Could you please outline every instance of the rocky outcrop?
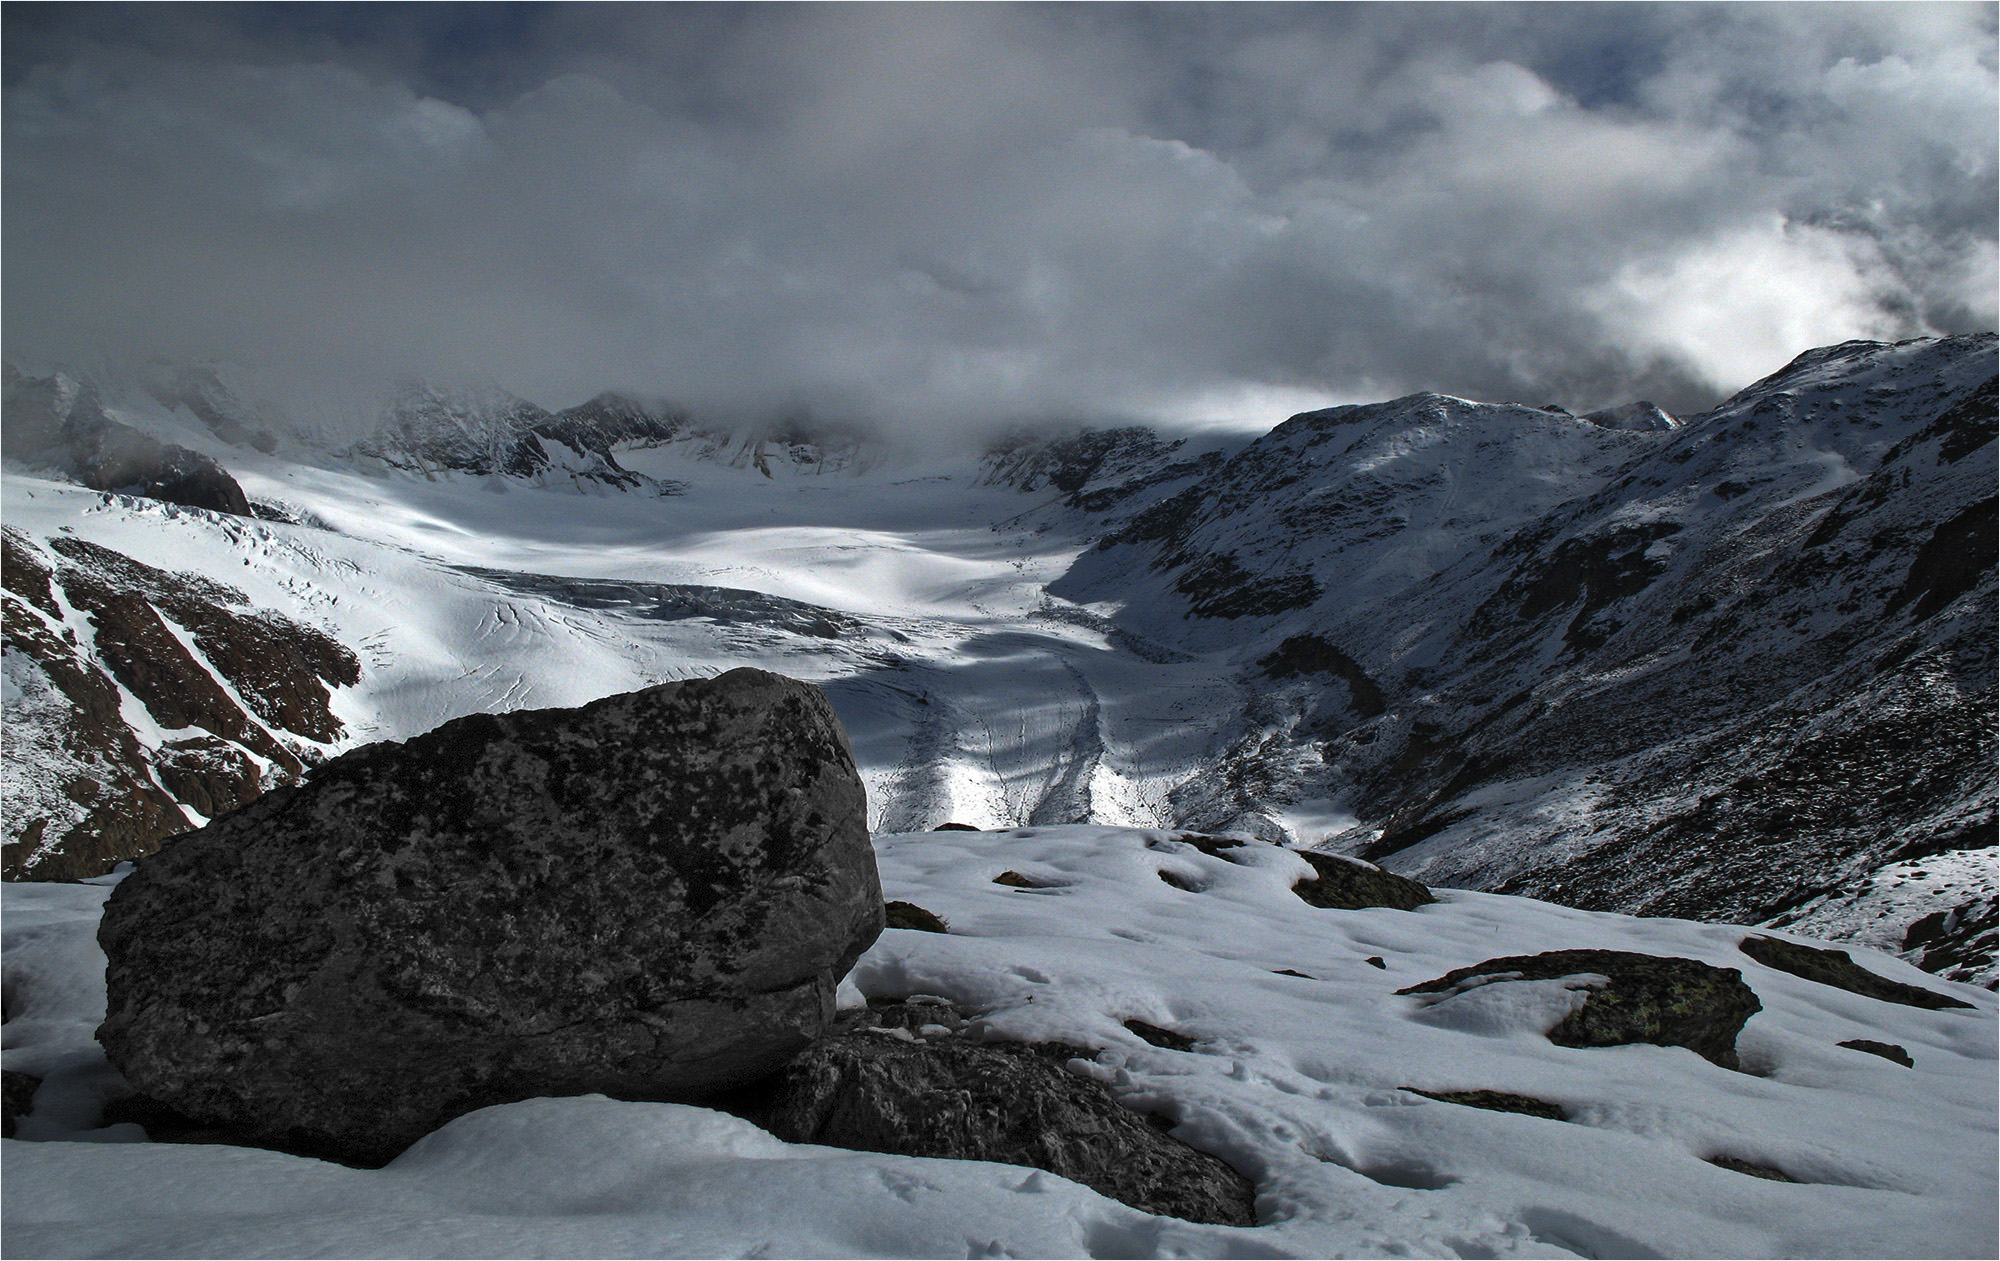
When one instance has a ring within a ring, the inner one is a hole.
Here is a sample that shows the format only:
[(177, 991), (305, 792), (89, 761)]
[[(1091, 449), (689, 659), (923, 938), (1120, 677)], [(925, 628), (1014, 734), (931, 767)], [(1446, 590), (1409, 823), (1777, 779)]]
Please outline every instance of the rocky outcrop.
[[(183, 806), (206, 818), (235, 809), (273, 785), (291, 782), (347, 733), (331, 709), (331, 687), (353, 686), (361, 678), (358, 657), (324, 632), (250, 603), (244, 592), (195, 574), (164, 571), (87, 540), (59, 534), (42, 546), (17, 530), (4, 535), (5, 632), (7, 647), (9, 762), (2, 871), (7, 879), (70, 880), (99, 875), (193, 825)], [(141, 741), (126, 721), (122, 694), (130, 694), (163, 732)]]
[(1761, 964), (1808, 980), (1886, 1002), (1933, 1010), (1957, 1008), (1972, 1009), (1971, 1003), (1882, 977), (1859, 966), (1845, 950), (1816, 948), (1767, 936), (1745, 937), (1738, 948)]
[(7, 364), (0, 400), (0, 447), (8, 458), (64, 474), (95, 490), (118, 492), (245, 517), (252, 515), (246, 495), (233, 478), (213, 459), (186, 448), (161, 442), (109, 417), (95, 391), (59, 374), (45, 378), (28, 378)]
[(980, 1042), (965, 1033), (965, 1014), (946, 1004), (909, 1002), (846, 1014), (837, 1030), (788, 1065), (754, 1115), (776, 1135), (790, 1141), (904, 1155), (993, 1161), (1037, 1168), (1073, 1180), (1140, 1210), (1200, 1222), (1254, 1226), (1254, 1186), (1226, 1163), (1181, 1142), (1120, 1103), (1100, 1083), (1066, 1071), (1065, 1062), (1095, 1056), (1090, 1049), (1056, 1043)]
[(1449, 998), (1486, 984), (1595, 975), (1606, 979), (1589, 983), (1590, 997), (1546, 1032), (1551, 1042), (1570, 1047), (1601, 1047), (1636, 1043), (1686, 1047), (1721, 1067), (1737, 1069), (1736, 1038), (1749, 1017), (1761, 1009), (1761, 1003), (1736, 969), (1723, 969), (1689, 959), (1585, 948), (1492, 959), (1395, 992), (1404, 995), (1442, 995)]
[(497, 388), (450, 389), (409, 382), (401, 390), (374, 432), (350, 448), (348, 453), (380, 461), (390, 467), (434, 477), (441, 471), (542, 480), (560, 476), (620, 489), (666, 492), (666, 487), (619, 464), (614, 451), (621, 445), (656, 445), (673, 439), (687, 419), (675, 410), (607, 393), (569, 409), (553, 413)]
[(773, 1071), (827, 1027), (837, 980), (882, 929), (883, 909), (859, 780), (843, 733), (818, 689), (762, 671), (741, 668), (716, 679), (667, 684), (581, 707), (462, 718), (402, 744), (372, 744), (322, 765), (301, 786), (273, 792), (146, 858), (109, 898), (99, 938), (108, 959), (108, 1013), (98, 1038), (136, 1090), (196, 1123), (241, 1132), (269, 1145), (377, 1164), (451, 1117), (500, 1101), (594, 1092), (635, 1099), (695, 1100)]

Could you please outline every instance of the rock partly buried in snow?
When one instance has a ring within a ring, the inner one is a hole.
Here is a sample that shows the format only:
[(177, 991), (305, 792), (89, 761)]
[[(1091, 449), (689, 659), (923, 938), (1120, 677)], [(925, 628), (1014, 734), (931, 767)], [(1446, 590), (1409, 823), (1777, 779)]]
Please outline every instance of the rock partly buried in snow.
[(950, 931), (948, 922), (927, 909), (906, 901), (890, 901), (885, 904), (885, 927), (944, 934)]
[(1443, 977), (1396, 991), (1400, 994), (1456, 994), (1488, 983), (1594, 975), (1606, 978), (1582, 1005), (1545, 1032), (1551, 1041), (1562, 1046), (1599, 1047), (1637, 1043), (1684, 1047), (1725, 1068), (1737, 1069), (1736, 1038), (1748, 1018), (1762, 1006), (1737, 969), (1718, 968), (1690, 959), (1591, 948), (1497, 958), (1446, 973)]
[(453, 1116), (502, 1101), (597, 1092), (634, 1099), (693, 1100), (774, 1071), (829, 1025), (836, 982), (881, 931), (884, 911), (859, 781), (843, 731), (817, 688), (756, 669), (738, 669), (715, 679), (668, 684), (575, 708), (465, 717), (402, 744), (369, 745), (323, 765), (300, 787), (276, 791), (149, 857), (110, 897), (99, 936), (108, 958), (109, 1013), (97, 1036), (135, 1089), (194, 1121), (233, 1129), (264, 1143), (368, 1164), (385, 1160)]
[(40, 1085), (40, 1079), (29, 1074), (13, 1070), (0, 1070), (0, 1137), (13, 1137), (18, 1120), (26, 1117), (32, 1109), (33, 1099)]
[(1914, 1068), (1914, 1062), (1906, 1049), (1899, 1044), (1887, 1043), (1866, 1039), (1852, 1039), (1842, 1041), (1835, 1044), (1841, 1047), (1871, 1054), (1898, 1064), (1906, 1068)]
[(1449, 1091), (1433, 1091), (1405, 1086), (1401, 1090), (1431, 1099), (1486, 1110), (1510, 1112), (1565, 1122), (1568, 1118), (1567, 1112), (1562, 1106), (1546, 1101), (1513, 1093), (1482, 1089)]
[(1765, 936), (1746, 937), (1738, 946), (1747, 955), (1764, 965), (1805, 979), (1883, 1001), (1926, 1009), (1971, 1008), (1972, 1004), (1911, 985), (1880, 977), (1857, 964), (1846, 951), (1810, 947)]
[(1313, 867), (1317, 876), (1294, 885), (1294, 893), (1313, 906), (1337, 909), (1362, 909), (1376, 907), (1410, 910), (1436, 901), (1428, 888), (1418, 882), (1357, 859), (1300, 850), (1295, 852)]
[(1067, 1060), (1093, 1056), (1089, 1049), (1057, 1043), (976, 1042), (963, 1032), (964, 1015), (945, 1005), (908, 1003), (844, 1014), (841, 1029), (812, 1047), (784, 1070), (760, 1119), (776, 1136), (790, 1141), (904, 1155), (991, 1161), (1033, 1167), (1070, 1179), (1142, 1211), (1207, 1223), (1255, 1226), (1254, 1185), (1219, 1158), (1185, 1145), (1116, 1100), (1101, 1084), (1065, 1070)]

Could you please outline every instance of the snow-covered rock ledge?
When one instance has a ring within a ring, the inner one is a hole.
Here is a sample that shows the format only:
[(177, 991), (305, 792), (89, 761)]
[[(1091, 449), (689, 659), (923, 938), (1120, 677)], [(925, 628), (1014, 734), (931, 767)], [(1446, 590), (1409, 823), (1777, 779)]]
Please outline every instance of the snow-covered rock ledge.
[[(885, 894), (943, 916), (950, 933), (890, 929), (855, 967), (845, 998), (938, 995), (979, 1011), (984, 1035), (1105, 1047), (1094, 1060), (1071, 1062), (1256, 1181), (1259, 1227), (1233, 1229), (1145, 1215), (1050, 1174), (1006, 1165), (886, 1156), (783, 1143), (741, 1119), (710, 1109), (579, 1096), (486, 1108), (447, 1124), (381, 1170), (359, 1170), (263, 1150), (149, 1143), (135, 1124), (99, 1127), (101, 1101), (122, 1090), (91, 1036), (104, 1011), (103, 958), (93, 939), (107, 884), (5, 885), (6, 1068), (44, 1078), (33, 1112), (5, 1145), (5, 1254), (19, 1256), (1978, 1256), (1996, 1251), (1996, 996), (1939, 980), (1886, 955), (1853, 951), (1867, 971), (1972, 1004), (1933, 1012), (1861, 996), (1767, 967), (1739, 950), (1746, 928), (1585, 912), (1513, 897), (1448, 891), (1417, 911), (1316, 909), (1290, 889), (1314, 871), (1299, 856), (1265, 845), (1204, 852), (1166, 832), (1082, 826), (877, 836)], [(1449, 999), (1394, 993), (1488, 959), (1574, 949), (1624, 950), (1738, 969), (1761, 1003), (1736, 1042), (1744, 1072), (1731, 1072), (1679, 1046), (1562, 1047), (1541, 1034), (1578, 1003), (1580, 978), (1486, 984)], [(1550, 1105), (1567, 1120), (1461, 1105), (1412, 1092), (1494, 1091)], [(1187, 1051), (1142, 1041), (1127, 1020), (1193, 1039)], [(1838, 1045), (1859, 1039), (1903, 1047), (1914, 1066)], [(1785, 1174), (1786, 1183), (1708, 1163), (1719, 1158)], [(1037, 887), (993, 883), (1008, 871)]]

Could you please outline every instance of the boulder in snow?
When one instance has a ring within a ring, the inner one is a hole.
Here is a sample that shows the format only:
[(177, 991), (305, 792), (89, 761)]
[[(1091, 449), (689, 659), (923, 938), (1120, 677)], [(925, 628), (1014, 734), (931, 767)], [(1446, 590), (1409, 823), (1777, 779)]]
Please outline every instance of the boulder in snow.
[(1611, 950), (1587, 949), (1498, 958), (1451, 971), (1431, 981), (1396, 991), (1400, 994), (1443, 994), (1449, 997), (1491, 982), (1551, 980), (1575, 976), (1602, 976), (1605, 981), (1589, 983), (1590, 997), (1545, 1032), (1554, 1044), (1575, 1047), (1599, 1047), (1637, 1043), (1686, 1047), (1721, 1067), (1737, 1069), (1736, 1038), (1746, 1021), (1763, 1006), (1736, 968), (1722, 969), (1694, 960)]
[(1362, 909), (1376, 907), (1410, 910), (1436, 901), (1428, 888), (1421, 883), (1357, 859), (1308, 851), (1294, 851), (1314, 868), (1316, 876), (1294, 885), (1294, 893), (1313, 906), (1336, 909)]
[(1863, 968), (1844, 950), (1816, 948), (1767, 936), (1752, 935), (1738, 945), (1745, 954), (1766, 966), (1816, 982), (1887, 1002), (1928, 1009), (1969, 1008), (1973, 1005), (1952, 997), (1882, 977)]
[(964, 1014), (945, 1004), (909, 1002), (844, 1014), (841, 1031), (820, 1041), (790, 1065), (776, 1084), (762, 1120), (775, 1135), (789, 1141), (905, 1155), (991, 1161), (1033, 1167), (1070, 1179), (1143, 1211), (1201, 1222), (1255, 1226), (1254, 1185), (1218, 1157), (1193, 1149), (1119, 1103), (1103, 1085), (1065, 1070), (1068, 1060), (1093, 1057), (1092, 1050), (1058, 1043), (977, 1042), (964, 1032)]
[(836, 982), (882, 929), (883, 905), (859, 781), (843, 731), (817, 688), (756, 669), (738, 669), (715, 679), (662, 685), (572, 709), (469, 716), (406, 742), (371, 745), (324, 764), (302, 786), (275, 791), (148, 857), (110, 898), (99, 936), (108, 958), (109, 1008), (98, 1040), (135, 1089), (188, 1118), (276, 1146), (368, 1164), (386, 1160), (451, 1117), (495, 1102), (593, 1092), (652, 1101), (699, 1099), (774, 1071), (828, 1026)]

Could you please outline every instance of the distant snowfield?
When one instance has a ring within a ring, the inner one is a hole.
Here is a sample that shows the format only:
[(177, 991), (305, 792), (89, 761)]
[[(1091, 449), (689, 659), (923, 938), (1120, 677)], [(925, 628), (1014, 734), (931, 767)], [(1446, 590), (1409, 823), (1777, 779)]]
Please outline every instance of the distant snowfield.
[[(1886, 955), (1855, 951), (1868, 970), (1975, 1004), (1971, 1010), (1921, 1011), (1831, 989), (1763, 967), (1736, 949), (1745, 928), (1584, 912), (1512, 897), (1449, 891), (1418, 912), (1315, 910), (1289, 892), (1306, 864), (1278, 847), (1249, 846), (1212, 858), (1157, 831), (1081, 826), (877, 836), (885, 892), (945, 916), (950, 936), (890, 929), (855, 967), (845, 998), (933, 994), (979, 1009), (985, 1036), (1061, 1040), (1105, 1048), (1072, 1068), (1103, 1080), (1130, 1105), (1172, 1117), (1178, 1137), (1228, 1160), (1257, 1184), (1258, 1228), (1224, 1228), (1145, 1215), (1050, 1174), (998, 1164), (895, 1157), (786, 1144), (743, 1121), (705, 1108), (581, 1098), (535, 1100), (485, 1109), (448, 1124), (381, 1171), (362, 1171), (256, 1149), (146, 1144), (136, 1126), (93, 1129), (98, 1099), (115, 1085), (91, 1034), (103, 1011), (102, 957), (93, 941), (104, 885), (5, 885), (8, 1067), (48, 1075), (22, 1139), (4, 1143), (7, 1256), (967, 1256), (1503, 1257), (1992, 1256), (1996, 1247), (1996, 996), (1934, 978)], [(1540, 1034), (1577, 999), (1563, 981), (1490, 984), (1428, 1007), (1392, 991), (1495, 956), (1602, 947), (1690, 958), (1740, 970), (1763, 1004), (1738, 1040), (1746, 1072), (1729, 1072), (1677, 1047), (1560, 1048)], [(1473, 1109), (1401, 1090), (1502, 1090), (1562, 1105), (1569, 1122)], [(1134, 1018), (1197, 1038), (1189, 1053), (1148, 1046), (1122, 1028)], [(1720, 1155), (1778, 1168), (1800, 1182), (1771, 1182), (1704, 1163)], [(1903, 1045), (1915, 1068), (1835, 1045), (1858, 1037)], [(1010, 868), (1052, 886), (1020, 891), (990, 882)], [(1164, 884), (1162, 869), (1201, 891)]]
[[(1138, 825), (1167, 822), (1166, 794), (1208, 756), (1218, 727), (1241, 710), (1241, 688), (1198, 658), (1160, 665), (1111, 644), (1101, 618), (1043, 594), (1088, 540), (1023, 523), (1053, 498), (980, 483), (975, 459), (885, 466), (860, 474), (777, 474), (652, 453), (685, 489), (673, 496), (587, 491), (496, 477), (369, 476), (343, 465), (312, 466), (230, 449), (232, 471), (249, 494), (332, 529), (231, 518), (10, 473), (5, 480), (6, 522), (39, 539), (66, 531), (168, 570), (191, 570), (241, 588), (257, 603), (322, 626), (362, 656), (363, 679), (332, 702), (356, 742), (405, 738), (467, 713), (578, 704), (642, 686), (755, 664), (824, 685), (850, 734), (878, 828), (921, 828), (949, 819), (986, 827), (1093, 819)], [(798, 633), (752, 619), (657, 615), (652, 602), (585, 606), (469, 569), (633, 583), (680, 584), (749, 590), (849, 614), (856, 623), (834, 638)]]

